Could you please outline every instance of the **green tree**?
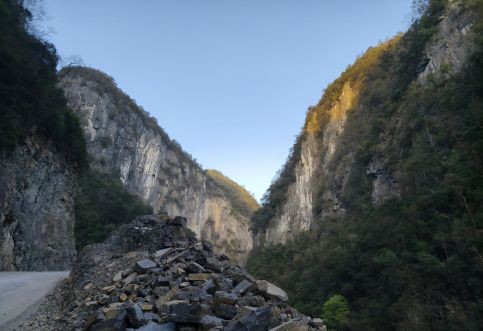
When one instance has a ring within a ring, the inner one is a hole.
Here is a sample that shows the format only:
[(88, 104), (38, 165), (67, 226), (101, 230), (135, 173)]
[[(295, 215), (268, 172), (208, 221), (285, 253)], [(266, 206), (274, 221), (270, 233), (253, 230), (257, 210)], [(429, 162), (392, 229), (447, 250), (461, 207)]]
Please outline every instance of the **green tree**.
[(342, 295), (336, 294), (329, 298), (323, 305), (323, 311), (322, 316), (330, 331), (331, 330), (337, 330), (347, 324), (350, 312), (348, 304), (346, 299)]

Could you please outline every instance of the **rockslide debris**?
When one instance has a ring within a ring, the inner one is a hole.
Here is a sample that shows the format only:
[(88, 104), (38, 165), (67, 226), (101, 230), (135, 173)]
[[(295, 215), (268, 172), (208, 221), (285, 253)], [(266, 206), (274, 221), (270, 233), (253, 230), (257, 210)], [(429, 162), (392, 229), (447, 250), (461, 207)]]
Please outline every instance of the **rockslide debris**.
[(89, 246), (81, 253), (71, 273), (71, 296), (65, 310), (64, 323), (73, 329), (97, 331), (120, 330), (168, 331), (175, 330), (191, 331), (200, 330), (260, 331), (273, 330), (326, 330), (323, 321), (304, 316), (287, 304), (287, 294), (275, 285), (263, 280), (256, 280), (244, 269), (230, 262), (226, 256), (215, 254), (210, 243), (197, 241), (195, 236), (186, 226), (186, 219), (182, 217), (167, 218), (150, 215), (137, 217), (134, 221), (118, 229), (105, 243)]

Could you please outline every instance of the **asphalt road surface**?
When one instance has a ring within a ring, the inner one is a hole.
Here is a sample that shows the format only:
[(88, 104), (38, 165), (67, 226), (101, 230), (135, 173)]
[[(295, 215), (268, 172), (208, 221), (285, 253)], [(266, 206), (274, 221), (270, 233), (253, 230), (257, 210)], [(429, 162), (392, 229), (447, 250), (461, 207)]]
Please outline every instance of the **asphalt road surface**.
[(31, 306), (43, 298), (55, 285), (60, 280), (68, 276), (70, 272), (0, 272), (0, 330), (2, 325), (14, 319)]

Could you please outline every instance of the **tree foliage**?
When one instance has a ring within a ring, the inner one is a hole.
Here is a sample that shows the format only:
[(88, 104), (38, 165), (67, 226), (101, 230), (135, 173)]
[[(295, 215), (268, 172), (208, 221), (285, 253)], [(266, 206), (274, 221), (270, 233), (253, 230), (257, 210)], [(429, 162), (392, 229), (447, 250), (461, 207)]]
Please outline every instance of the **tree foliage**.
[(342, 328), (348, 323), (348, 319), (350, 311), (347, 301), (343, 296), (339, 294), (335, 294), (328, 299), (323, 305), (322, 311), (322, 316), (329, 330), (337, 330)]
[(76, 248), (80, 250), (88, 244), (97, 243), (106, 239), (110, 232), (118, 227), (118, 226), (129, 222), (137, 216), (152, 213), (152, 208), (146, 205), (137, 197), (127, 192), (118, 178), (115, 178), (106, 174), (102, 174), (94, 170), (88, 170), (81, 178), (79, 184), (79, 188), (75, 202), (75, 207), (76, 221), (75, 228)]
[(0, 1), (0, 151), (10, 151), (23, 142), (26, 136), (34, 134), (42, 136), (53, 141), (58, 150), (82, 167), (86, 165), (86, 151), (82, 132), (77, 119), (67, 107), (67, 103), (61, 90), (57, 88), (57, 76), (56, 67), (58, 59), (54, 46), (35, 37), (27, 31), (27, 25), (32, 16), (29, 11), (23, 7), (21, 2), (14, 0)]
[(220, 172), (214, 169), (210, 169), (206, 171), (206, 172), (210, 179), (212, 179), (221, 190), (229, 199), (232, 205), (234, 211), (243, 215), (249, 218), (259, 207), (259, 205), (255, 198), (243, 187), (229, 178), (225, 176)]

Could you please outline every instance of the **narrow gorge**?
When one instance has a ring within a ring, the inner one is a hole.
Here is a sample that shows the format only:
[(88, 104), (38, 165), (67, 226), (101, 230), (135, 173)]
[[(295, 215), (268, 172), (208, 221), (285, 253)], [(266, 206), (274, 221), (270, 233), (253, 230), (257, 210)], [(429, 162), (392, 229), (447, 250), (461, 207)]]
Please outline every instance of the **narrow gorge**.
[(101, 172), (117, 176), (128, 191), (137, 195), (157, 213), (172, 215), (182, 215), (189, 219), (188, 227), (194, 231), (201, 239), (212, 241), (219, 253), (225, 253), (239, 262), (243, 262), (252, 247), (252, 235), (250, 229), (250, 217), (257, 205), (249, 205), (242, 199), (237, 201), (227, 194), (226, 188), (204, 170), (174, 141), (159, 127), (156, 120), (138, 106), (116, 86), (115, 82), (107, 75), (94, 69), (81, 67), (70, 67), (62, 70), (59, 86), (64, 90), (69, 106), (79, 118), (84, 133), (91, 168)]

